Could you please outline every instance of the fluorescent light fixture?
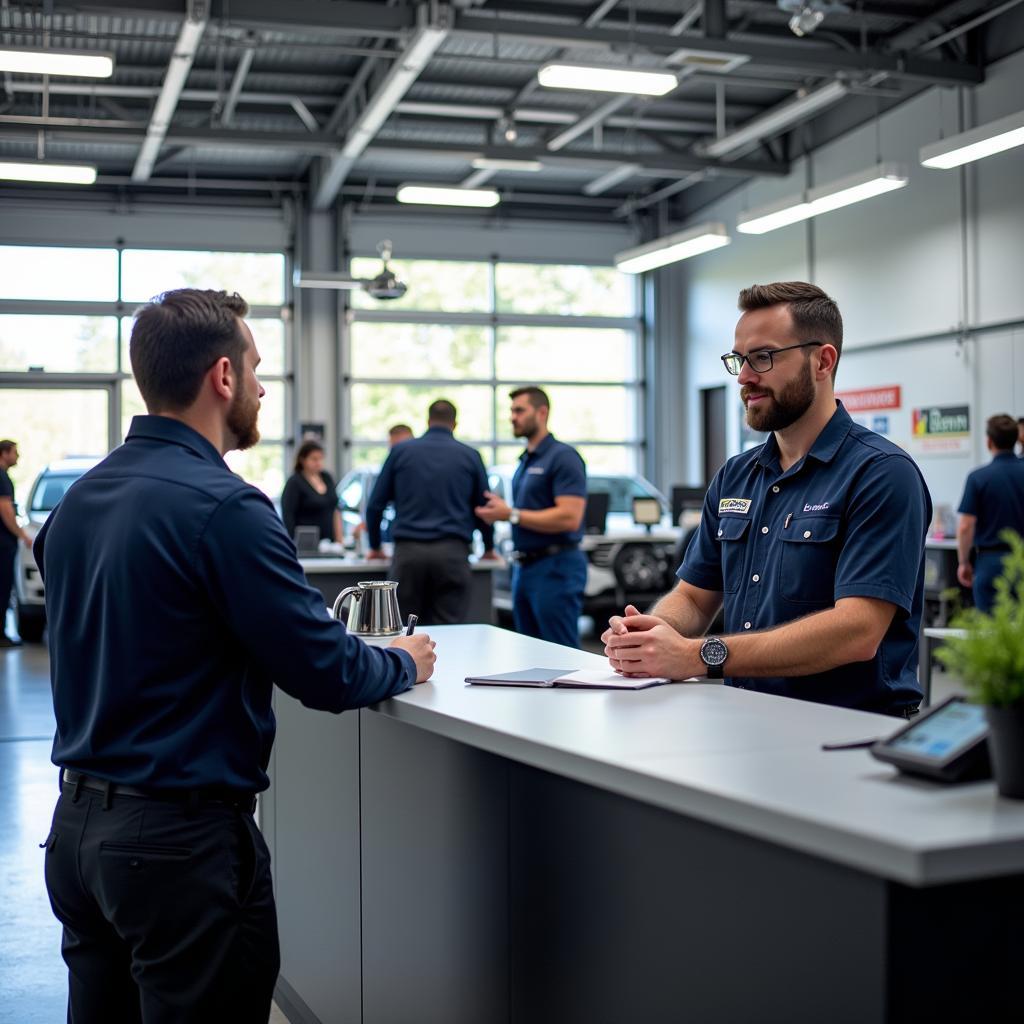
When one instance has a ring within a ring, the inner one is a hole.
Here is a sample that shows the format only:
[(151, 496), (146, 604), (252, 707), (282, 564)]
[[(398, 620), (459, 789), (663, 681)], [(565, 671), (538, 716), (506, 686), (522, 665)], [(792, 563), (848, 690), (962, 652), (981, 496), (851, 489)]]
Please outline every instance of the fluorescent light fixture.
[(990, 156), (1024, 144), (1024, 110), (960, 134), (925, 146), (920, 149), (920, 161), (923, 166), (939, 169), (948, 169)]
[(471, 160), (471, 166), (477, 170), (537, 172), (543, 169), (543, 165), (539, 160), (518, 159), (508, 158), (504, 159), (496, 158), (481, 158)]
[(96, 166), (76, 164), (64, 164), (24, 161), (0, 161), (0, 179), (33, 182), (42, 182), (89, 185), (95, 182), (97, 174)]
[(841, 99), (849, 92), (848, 86), (838, 81), (833, 81), (818, 89), (773, 107), (765, 113), (754, 118), (734, 131), (719, 138), (699, 144), (698, 150), (702, 155), (717, 158), (727, 156), (760, 139), (776, 134)]
[(538, 84), (551, 88), (574, 89), (656, 96), (664, 95), (678, 86), (677, 76), (670, 72), (606, 66), (550, 63), (541, 67), (537, 74)]
[(709, 222), (655, 240), (616, 254), (614, 260), (617, 269), (625, 273), (639, 273), (682, 260), (728, 245), (731, 240), (723, 223)]
[(109, 78), (113, 72), (113, 53), (66, 49), (35, 49), (15, 47), (2, 47), (0, 51), (0, 72), (39, 75), (59, 75), (80, 77)]
[(737, 231), (748, 234), (761, 234), (904, 187), (909, 181), (904, 169), (895, 164), (879, 164), (872, 168), (740, 215), (737, 221)]
[(689, 48), (680, 48), (666, 58), (666, 63), (673, 66), (678, 65), (691, 69), (722, 73), (727, 73), (744, 64), (750, 60), (749, 55), (707, 50), (696, 50)]
[(481, 189), (405, 184), (398, 187), (396, 198), (400, 203), (451, 206), (482, 207), (492, 207), (500, 202), (499, 193), (492, 189)]

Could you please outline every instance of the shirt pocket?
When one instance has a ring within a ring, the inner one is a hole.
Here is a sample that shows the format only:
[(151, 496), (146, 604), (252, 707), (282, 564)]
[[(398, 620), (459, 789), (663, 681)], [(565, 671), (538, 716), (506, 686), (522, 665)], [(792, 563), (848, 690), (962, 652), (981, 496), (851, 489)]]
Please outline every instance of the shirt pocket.
[(794, 603), (821, 606), (834, 604), (835, 576), (839, 551), (840, 518), (836, 517), (807, 516), (793, 519), (788, 530), (784, 530), (780, 562), (779, 591), (783, 599)]
[(719, 522), (716, 534), (720, 545), (723, 586), (723, 593), (733, 593), (738, 589), (740, 581), (744, 576), (750, 519), (736, 517), (722, 517)]

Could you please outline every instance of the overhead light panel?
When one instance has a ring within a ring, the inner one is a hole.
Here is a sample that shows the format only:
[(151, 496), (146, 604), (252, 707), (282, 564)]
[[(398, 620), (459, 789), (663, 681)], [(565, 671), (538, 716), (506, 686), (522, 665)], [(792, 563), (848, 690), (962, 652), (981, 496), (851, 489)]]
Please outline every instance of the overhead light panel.
[(949, 169), (993, 155), (1024, 144), (1024, 110), (971, 130), (925, 146), (920, 149), (920, 163), (926, 167), (940, 169)]
[(84, 50), (62, 49), (36, 49), (16, 47), (2, 47), (0, 51), (0, 72), (39, 75), (56, 75), (97, 78), (110, 78), (113, 72), (114, 60), (113, 53)]
[(402, 203), (411, 204), (475, 207), (492, 207), (500, 202), (499, 193), (492, 189), (479, 189), (407, 184), (399, 187), (396, 194), (397, 200)]
[(614, 259), (617, 269), (625, 273), (636, 274), (679, 261), (728, 245), (731, 240), (723, 223), (712, 222), (656, 239), (651, 242), (617, 253)]
[(722, 137), (700, 144), (697, 148), (701, 155), (718, 158), (732, 154), (746, 146), (786, 129), (845, 97), (849, 91), (848, 86), (838, 81), (833, 81), (815, 90), (778, 105)]
[(63, 164), (44, 162), (20, 161), (0, 161), (0, 179), (33, 182), (91, 185), (96, 181), (97, 171), (95, 166), (76, 164)]
[(676, 50), (666, 58), (666, 64), (673, 66), (680, 66), (697, 71), (704, 71), (720, 73), (727, 73), (744, 64), (750, 60), (749, 55), (705, 50), (696, 50), (684, 47)]
[(541, 161), (536, 160), (505, 158), (481, 158), (471, 160), (471, 166), (476, 170), (539, 172), (544, 168)]
[(740, 215), (737, 221), (737, 231), (747, 234), (761, 234), (904, 187), (909, 181), (903, 168), (895, 164), (879, 164), (872, 168)]
[(640, 95), (663, 96), (678, 86), (678, 77), (670, 72), (605, 66), (550, 63), (541, 67), (537, 74), (538, 83), (544, 87), (596, 91)]

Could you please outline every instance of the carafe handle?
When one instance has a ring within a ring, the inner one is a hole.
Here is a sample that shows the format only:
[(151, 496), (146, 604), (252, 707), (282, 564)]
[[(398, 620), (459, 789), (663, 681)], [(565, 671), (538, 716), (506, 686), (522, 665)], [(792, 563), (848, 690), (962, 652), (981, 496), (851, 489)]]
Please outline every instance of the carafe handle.
[(335, 619), (340, 619), (344, 603), (349, 596), (354, 596), (354, 599), (358, 601), (363, 592), (359, 586), (353, 586), (345, 589), (340, 592), (335, 601), (332, 610), (332, 617)]

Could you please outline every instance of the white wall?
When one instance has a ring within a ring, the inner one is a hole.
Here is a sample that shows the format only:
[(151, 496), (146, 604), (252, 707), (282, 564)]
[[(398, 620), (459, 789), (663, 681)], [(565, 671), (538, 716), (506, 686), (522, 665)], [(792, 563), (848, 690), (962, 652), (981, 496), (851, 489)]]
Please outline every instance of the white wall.
[[(837, 386), (840, 390), (895, 384), (902, 388), (902, 409), (889, 413), (892, 439), (910, 447), (910, 409), (926, 405), (970, 405), (973, 424), (969, 453), (918, 457), (935, 501), (957, 505), (966, 471), (985, 460), (983, 421), (994, 412), (1024, 415), (1024, 148), (1004, 153), (959, 170), (935, 171), (919, 166), (919, 146), (1019, 110), (1024, 102), (1024, 52), (991, 67), (987, 82), (971, 90), (933, 89), (797, 163), (788, 179), (754, 182), (694, 216), (693, 223), (721, 219), (732, 230), (739, 212), (861, 170), (881, 159), (905, 164), (911, 181), (902, 190), (761, 236), (733, 235), (732, 245), (692, 260), (659, 277), (684, 303), (682, 337), (666, 337), (655, 328), (659, 345), (682, 345), (686, 353), (682, 390), (671, 380), (656, 379), (656, 402), (684, 402), (686, 428), (669, 457), (662, 456), (652, 469), (661, 484), (700, 482), (700, 388), (727, 382), (738, 392), (717, 358), (731, 347), (738, 290), (756, 282), (792, 279), (816, 282), (837, 300), (844, 317), (845, 339)], [(728, 451), (739, 451), (739, 395), (728, 421)]]

